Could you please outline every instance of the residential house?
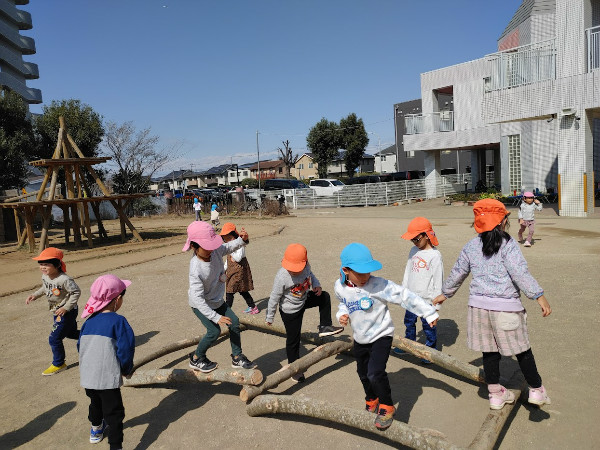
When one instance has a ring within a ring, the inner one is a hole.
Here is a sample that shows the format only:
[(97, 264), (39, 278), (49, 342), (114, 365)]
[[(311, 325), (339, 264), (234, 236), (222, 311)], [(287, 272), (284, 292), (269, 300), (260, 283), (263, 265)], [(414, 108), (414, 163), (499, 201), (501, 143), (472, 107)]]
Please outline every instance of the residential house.
[(261, 161), (258, 163), (254, 163), (249, 169), (252, 175), (252, 177), (258, 179), (259, 177), (259, 169), (260, 171), (260, 179), (284, 178), (285, 174), (285, 166), (283, 160), (270, 160), (266, 161)]
[(221, 186), (230, 184), (229, 174), (234, 164), (225, 164), (223, 165), (216, 166), (209, 169), (201, 172), (198, 180), (202, 182), (203, 186), (198, 185), (198, 187), (202, 187)]
[[(338, 156), (328, 165), (327, 172), (328, 177), (335, 177), (335, 178), (348, 176), (346, 170), (346, 166), (344, 160), (345, 151), (343, 150), (338, 152)], [(359, 166), (356, 170), (360, 173), (370, 173), (375, 171), (375, 157), (369, 154), (365, 153), (362, 158)]]
[(255, 163), (249, 163), (245, 164), (239, 164), (241, 165), (234, 164), (229, 168), (227, 176), (229, 181), (227, 184), (232, 185), (239, 185), (243, 179), (250, 178), (252, 175), (250, 171), (250, 167)]
[(291, 170), (291, 175), (297, 179), (307, 179), (318, 178), (317, 170), (317, 164), (313, 160), (312, 153), (305, 153), (300, 156)]

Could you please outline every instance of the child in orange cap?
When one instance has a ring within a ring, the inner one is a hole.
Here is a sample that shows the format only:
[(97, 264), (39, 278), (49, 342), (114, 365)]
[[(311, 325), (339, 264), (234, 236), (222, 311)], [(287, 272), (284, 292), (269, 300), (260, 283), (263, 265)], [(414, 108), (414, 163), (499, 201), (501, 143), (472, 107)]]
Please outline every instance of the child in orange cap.
[[(322, 289), (319, 281), (313, 273), (307, 259), (307, 250), (302, 244), (289, 244), (285, 251), (282, 263), (282, 268), (277, 272), (268, 304), (266, 316), (266, 324), (272, 325), (276, 310), (279, 306), (279, 311), (286, 330), (286, 353), (289, 364), (299, 359), (299, 352), (302, 323), (304, 313), (307, 308), (319, 307), (320, 323), (318, 327), (319, 337), (337, 334), (343, 331), (343, 327), (336, 327), (332, 325), (330, 295)], [(293, 380), (302, 383), (305, 379), (303, 372), (293, 375)]]
[(77, 303), (81, 293), (80, 289), (71, 277), (66, 274), (66, 265), (63, 261), (63, 252), (56, 248), (48, 247), (37, 256), (31, 259), (38, 261), (42, 276), (42, 287), (26, 298), (26, 305), (45, 295), (49, 304), (49, 309), (53, 314), (53, 325), (49, 337), (49, 342), (53, 355), (52, 364), (41, 374), (47, 377), (67, 368), (65, 361), (65, 351), (63, 343), (63, 338), (76, 339), (80, 338), (76, 320), (78, 312)]
[[(414, 244), (410, 251), (404, 274), (402, 285), (422, 298), (429, 303), (440, 294), (443, 280), (443, 265), (441, 253), (435, 248), (440, 244), (429, 220), (423, 217), (416, 217), (409, 223), (407, 232), (401, 236), (404, 240), (409, 240)], [(416, 324), (418, 316), (406, 309), (404, 320), (406, 338), (415, 341), (416, 337)], [(426, 337), (426, 346), (436, 349), (437, 339), (437, 331), (436, 326), (431, 327), (425, 318), (421, 317), (423, 331)], [(394, 348), (394, 353), (401, 354), (406, 353), (398, 348)], [(423, 364), (429, 364), (430, 360), (422, 359)]]
[[(254, 289), (251, 270), (245, 252), (245, 247), (243, 246), (237, 250), (226, 256), (225, 264), (226, 278), (226, 297), (225, 301), (230, 308), (232, 308), (235, 293), (239, 292), (246, 302), (248, 307), (244, 312), (253, 315), (258, 314), (259, 310), (249, 292)], [(225, 243), (235, 240), (239, 235), (234, 224), (229, 221), (223, 225), (220, 235)]]
[(475, 229), (479, 235), (468, 242), (463, 248), (456, 263), (442, 286), (442, 294), (435, 298), (433, 304), (439, 304), (453, 296), (470, 273), (472, 277), (469, 296), (467, 322), (467, 343), (470, 349), (483, 352), (483, 364), (491, 409), (500, 410), (504, 405), (515, 401), (515, 395), (499, 383), (501, 355), (508, 356), (516, 355), (521, 370), (529, 386), (529, 402), (539, 406), (551, 403), (539, 375), (529, 341), (527, 326), (527, 315), (520, 298), (521, 290), (528, 297), (536, 300), (541, 308), (543, 317), (550, 315), (552, 310), (544, 295), (544, 291), (528, 271), (527, 264), (517, 243), (506, 231), (509, 225), (508, 217), (510, 213), (502, 203), (493, 199), (485, 199), (476, 202), (473, 208)]

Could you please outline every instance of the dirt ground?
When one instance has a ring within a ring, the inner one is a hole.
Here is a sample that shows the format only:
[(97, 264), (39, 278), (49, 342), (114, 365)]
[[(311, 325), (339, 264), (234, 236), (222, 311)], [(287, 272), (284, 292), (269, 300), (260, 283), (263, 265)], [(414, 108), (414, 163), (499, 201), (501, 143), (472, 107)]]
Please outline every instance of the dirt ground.
[[(600, 264), (600, 213), (581, 219), (559, 217), (551, 206), (536, 215), (535, 245), (523, 249), (531, 271), (544, 288), (554, 313), (543, 319), (538, 304), (524, 299), (528, 312), (530, 336), (538, 367), (553, 403), (541, 409), (519, 402), (504, 429), (497, 449), (597, 449), (600, 441), (600, 385), (598, 378)], [(40, 375), (52, 360), (47, 338), (52, 320), (43, 299), (26, 306), (25, 297), (40, 285), (40, 273), (30, 254), (7, 245), (0, 247), (0, 308), (1, 326), (0, 448), (89, 448), (88, 400), (79, 382), (75, 341), (65, 341), (69, 369), (50, 378)], [(461, 248), (473, 234), (471, 207), (444, 206), (440, 199), (396, 207), (345, 208), (294, 211), (292, 216), (275, 218), (231, 217), (238, 227), (245, 226), (252, 240), (246, 251), (252, 270), (261, 317), (285, 247), (294, 241), (307, 245), (311, 266), (325, 289), (331, 291), (339, 269), (339, 252), (352, 241), (364, 242), (384, 265), (378, 275), (400, 282), (411, 243), (399, 239), (411, 218), (423, 215), (431, 220), (438, 235), (447, 275)], [(126, 411), (124, 448), (276, 448), (299, 449), (328, 448), (387, 448), (390, 444), (383, 434), (358, 433), (331, 423), (291, 416), (248, 417), (238, 395), (241, 388), (235, 384), (203, 383), (187, 386), (122, 388)], [(203, 327), (190, 310), (187, 300), (189, 254), (180, 252), (191, 216), (139, 218), (132, 221), (146, 241), (121, 244), (119, 240), (93, 249), (58, 246), (64, 249), (67, 269), (82, 289), (81, 309), (86, 302), (91, 284), (98, 275), (110, 272), (133, 281), (120, 312), (126, 316), (136, 334), (136, 359), (175, 341), (203, 334)], [(457, 445), (468, 446), (489, 410), (485, 389), (433, 365), (424, 366), (414, 357), (391, 357), (387, 367), (398, 412), (395, 418), (415, 426), (439, 430)], [(329, 401), (347, 407), (363, 409), (363, 394), (352, 357), (340, 356), (323, 361), (308, 371), (306, 384), (296, 385), (289, 381), (272, 391)], [(481, 367), (481, 355), (466, 347), (466, 319), (468, 288), (466, 283), (454, 298), (444, 303), (438, 328), (440, 350)], [(284, 339), (248, 330), (241, 335), (245, 355), (255, 360), (266, 376), (285, 364)], [(187, 367), (188, 348), (148, 364), (145, 368)], [(230, 348), (227, 340), (208, 351), (211, 359), (228, 368)], [(507, 381), (519, 369), (515, 359), (503, 358), (502, 372)], [(305, 330), (316, 331), (318, 311), (308, 310), (303, 321)], [(403, 309), (391, 306), (397, 334), (403, 335)], [(241, 316), (246, 303), (237, 295), (233, 309)], [(110, 235), (118, 235), (118, 223), (106, 223)], [(515, 212), (511, 232), (515, 236), (518, 229)], [(108, 447), (106, 439), (98, 447)]]

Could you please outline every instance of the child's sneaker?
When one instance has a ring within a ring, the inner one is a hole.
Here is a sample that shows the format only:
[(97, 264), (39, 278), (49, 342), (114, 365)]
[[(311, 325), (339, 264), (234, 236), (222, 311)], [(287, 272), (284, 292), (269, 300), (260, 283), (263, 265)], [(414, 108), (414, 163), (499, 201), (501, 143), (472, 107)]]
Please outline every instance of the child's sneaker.
[(546, 389), (542, 386), (539, 388), (530, 388), (529, 393), (528, 402), (536, 405), (541, 406), (545, 404), (551, 404), (551, 401), (547, 394)]
[(209, 360), (208, 358), (200, 359), (194, 359), (194, 351), (189, 356), (189, 365), (192, 369), (197, 370), (201, 372), (206, 373), (210, 372), (214, 370), (218, 367), (218, 364)]
[(104, 434), (108, 426), (105, 422), (104, 419), (101, 424), (102, 425), (96, 426), (91, 425), (90, 436), (90, 443), (95, 444), (100, 442), (103, 440)]
[(252, 307), (254, 308), (247, 308), (247, 310), (243, 312), (245, 312), (249, 314), (254, 315), (258, 314), (260, 311), (257, 306)]
[(243, 312), (244, 313), (249, 314), (252, 310), (253, 308), (248, 306)]
[(305, 380), (305, 376), (303, 372), (299, 372), (299, 373), (292, 375), (291, 380), (297, 383), (304, 383), (306, 379)]
[(499, 385), (488, 385), (490, 408), (494, 410), (498, 410), (502, 409), (505, 404), (512, 404), (515, 400), (515, 395), (511, 391), (507, 389), (503, 386), (498, 384)]
[(393, 421), (393, 416), (395, 412), (395, 408), (393, 406), (380, 404), (375, 422), (375, 426), (380, 430), (384, 430), (390, 427)]
[(422, 364), (427, 365), (432, 364), (432, 361), (428, 360), (429, 359), (422, 358), (421, 361)]
[(61, 364), (63, 365), (57, 366), (51, 364), (49, 368), (48, 368), (42, 372), (42, 375), (46, 376), (50, 376), (55, 374), (67, 368), (67, 367), (66, 363)]
[(232, 367), (235, 368), (251, 369), (257, 366), (255, 364), (249, 360), (248, 359), (244, 354), (241, 354), (237, 356), (230, 355), (232, 356)]
[(365, 406), (366, 411), (377, 414), (378, 413), (379, 403), (379, 398), (372, 400), (366, 400), (366, 408)]
[(407, 352), (403, 350), (398, 347), (394, 347), (392, 350), (393, 353), (397, 355), (405, 355)]
[(525, 241), (524, 246), (525, 247), (531, 247), (531, 245), (530, 241)]
[(344, 330), (344, 327), (336, 327), (331, 325), (325, 326), (319, 325), (318, 328), (318, 333), (319, 337), (329, 336), (330, 335), (334, 335), (340, 333)]

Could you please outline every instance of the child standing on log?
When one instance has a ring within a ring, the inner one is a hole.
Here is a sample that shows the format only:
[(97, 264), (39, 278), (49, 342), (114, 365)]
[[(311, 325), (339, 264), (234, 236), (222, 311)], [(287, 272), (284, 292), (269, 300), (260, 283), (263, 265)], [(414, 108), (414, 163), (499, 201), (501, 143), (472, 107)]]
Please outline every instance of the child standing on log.
[(440, 304), (454, 295), (468, 275), (472, 274), (468, 306), (467, 327), (467, 343), (470, 349), (483, 352), (483, 364), (489, 395), (490, 408), (498, 410), (508, 403), (514, 403), (515, 397), (513, 393), (500, 384), (500, 355), (509, 356), (515, 355), (529, 387), (528, 402), (540, 406), (551, 402), (542, 383), (529, 342), (527, 326), (527, 315), (520, 298), (520, 290), (529, 298), (535, 299), (541, 308), (543, 318), (551, 314), (551, 308), (544, 295), (544, 291), (528, 271), (527, 264), (517, 243), (505, 230), (509, 225), (508, 217), (510, 213), (502, 203), (493, 199), (485, 199), (474, 203), (474, 228), (479, 234), (464, 246), (458, 259), (442, 287), (442, 293), (434, 300), (434, 304)]
[[(276, 275), (270, 296), (266, 316), (266, 324), (272, 325), (277, 307), (279, 306), (279, 311), (286, 330), (286, 349), (287, 359), (290, 364), (300, 358), (299, 351), (303, 316), (306, 308), (319, 307), (320, 322), (318, 329), (320, 337), (337, 334), (343, 332), (343, 327), (332, 327), (330, 295), (322, 289), (319, 281), (312, 272), (307, 257), (307, 250), (303, 245), (295, 243), (288, 246), (284, 254), (282, 265)], [(304, 373), (299, 373), (292, 377), (293, 381), (301, 383), (305, 381)]]
[(110, 449), (121, 449), (123, 440), (123, 422), (125, 414), (120, 388), (123, 384), (122, 377), (130, 377), (132, 373), (135, 348), (135, 336), (127, 320), (116, 312), (121, 308), (127, 287), (132, 283), (128, 280), (122, 280), (110, 273), (97, 278), (91, 286), (91, 295), (85, 306), (81, 318), (88, 318), (83, 325), (78, 343), (81, 386), (85, 388), (86, 394), (90, 399), (89, 413), (88, 417), (91, 423), (90, 443), (99, 443), (107, 432)]
[[(249, 292), (254, 289), (251, 270), (245, 254), (245, 247), (243, 246), (232, 253), (226, 256), (225, 264), (226, 278), (226, 302), (230, 309), (232, 307), (235, 293), (238, 291), (247, 303), (247, 309), (243, 312), (253, 315), (258, 314), (259, 310)], [(225, 243), (235, 240), (239, 235), (234, 224), (230, 222), (226, 222), (219, 234)]]
[(242, 352), (239, 319), (223, 299), (225, 292), (225, 274), (222, 260), (223, 256), (231, 253), (248, 243), (248, 233), (242, 228), (238, 238), (224, 244), (222, 239), (207, 222), (199, 221), (194, 221), (187, 227), (187, 241), (182, 250), (184, 252), (192, 248), (194, 254), (190, 262), (189, 277), (189, 303), (193, 312), (207, 329), (206, 333), (200, 341), (196, 350), (189, 355), (189, 364), (192, 369), (207, 373), (216, 369), (218, 365), (207, 358), (206, 353), (208, 349), (217, 339), (221, 332), (220, 325), (225, 325), (229, 327), (231, 347), (232, 367), (249, 369), (255, 366)]
[[(429, 302), (440, 294), (443, 280), (443, 265), (441, 253), (436, 248), (439, 243), (430, 221), (423, 217), (416, 217), (409, 223), (407, 232), (401, 236), (404, 240), (409, 240), (413, 243), (406, 266), (402, 285)], [(406, 309), (404, 320), (406, 338), (415, 341), (416, 337), (416, 329), (417, 315)], [(423, 316), (421, 320), (424, 333), (426, 337), (426, 346), (435, 349), (437, 344), (437, 328), (429, 325)], [(394, 348), (394, 354), (404, 354), (405, 352), (398, 348)], [(428, 359), (420, 359), (423, 364), (431, 364)]]
[(78, 312), (77, 303), (81, 293), (80, 289), (73, 279), (66, 274), (66, 265), (63, 261), (63, 252), (57, 248), (49, 247), (41, 252), (39, 256), (32, 258), (38, 262), (42, 275), (42, 287), (26, 298), (26, 305), (45, 295), (49, 304), (49, 309), (53, 314), (53, 326), (49, 336), (49, 342), (53, 355), (52, 365), (42, 372), (42, 375), (47, 376), (53, 375), (67, 368), (65, 361), (65, 350), (63, 342), (65, 338), (78, 340), (79, 334), (76, 323)]
[(435, 307), (404, 287), (382, 278), (371, 276), (371, 272), (382, 269), (381, 263), (373, 259), (370, 251), (365, 245), (358, 243), (351, 243), (343, 249), (340, 256), (341, 260), (340, 278), (335, 283), (335, 293), (339, 301), (338, 310), (336, 316), (340, 324), (344, 326), (351, 324), (353, 330), (354, 346), (353, 352), (357, 362), (357, 373), (365, 391), (366, 410), (376, 414), (375, 425), (378, 429), (385, 430), (391, 426), (395, 410), (391, 395), (391, 390), (386, 370), (386, 366), (393, 340), (394, 327), (388, 307), (389, 302), (398, 304), (410, 310), (418, 316), (425, 317), (430, 326), (435, 326), (439, 317)]

